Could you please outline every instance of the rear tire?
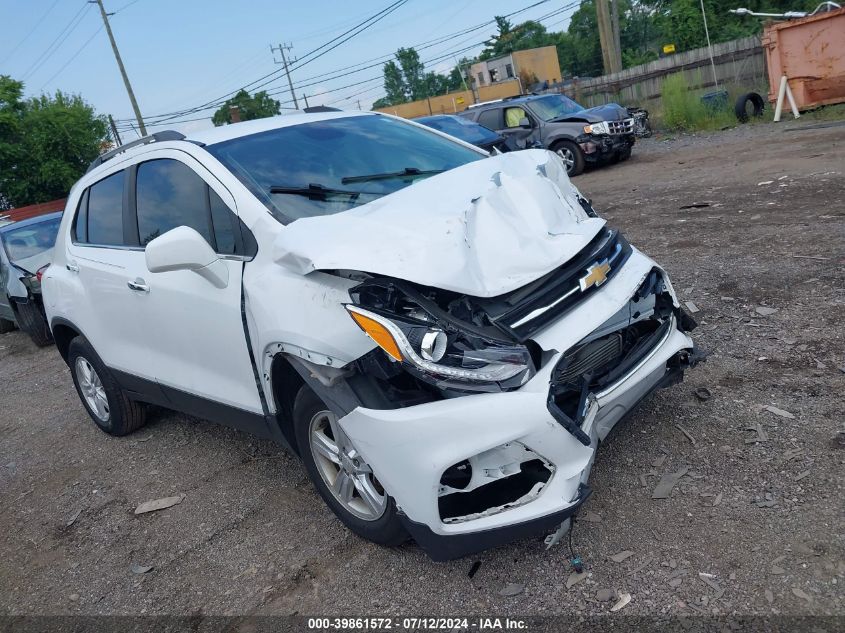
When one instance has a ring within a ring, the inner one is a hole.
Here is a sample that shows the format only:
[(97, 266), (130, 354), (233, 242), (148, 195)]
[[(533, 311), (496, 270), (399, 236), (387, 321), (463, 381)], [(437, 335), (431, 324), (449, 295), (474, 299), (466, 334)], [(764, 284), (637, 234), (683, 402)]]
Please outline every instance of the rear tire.
[(77, 336), (71, 342), (68, 349), (68, 362), (75, 387), (82, 403), (91, 418), (103, 432), (116, 436), (124, 436), (140, 428), (145, 422), (146, 410), (143, 405), (129, 399), (120, 387), (110, 371), (103, 363), (87, 340), (81, 336)]
[(16, 329), (16, 324), (12, 321), (0, 318), (0, 334), (8, 333)]
[[(360, 481), (349, 477), (349, 500), (345, 502), (341, 499), (342, 493), (333, 492), (326, 480), (338, 480), (345, 476), (343, 468), (325, 457), (325, 444), (322, 452), (314, 448), (315, 427), (320, 424), (326, 433), (321, 435), (324, 441), (330, 434), (329, 442), (334, 442), (334, 447), (347, 454), (341, 461), (349, 465), (348, 453), (355, 451), (348, 439), (336, 437), (340, 432), (335, 418), (321, 400), (307, 385), (303, 385), (295, 398), (293, 408), (293, 420), (299, 452), (309, 478), (326, 504), (349, 529), (360, 537), (378, 544), (388, 546), (397, 546), (408, 540), (409, 536), (399, 519), (395, 501), (382, 489), (376, 491), (383, 496), (383, 503), (377, 511), (367, 507), (360, 492)], [(370, 470), (369, 483), (381, 487)], [(356, 463), (368, 468), (365, 462), (356, 454)]]
[(563, 140), (556, 143), (552, 146), (551, 150), (557, 154), (563, 161), (566, 166), (567, 174), (570, 178), (576, 176), (583, 172), (585, 165), (585, 161), (583, 153), (579, 146), (575, 142)]
[(29, 335), (32, 340), (37, 346), (42, 347), (46, 346), (52, 343), (53, 339), (47, 322), (41, 310), (34, 300), (31, 300), (26, 303), (18, 303), (14, 306), (20, 329)]

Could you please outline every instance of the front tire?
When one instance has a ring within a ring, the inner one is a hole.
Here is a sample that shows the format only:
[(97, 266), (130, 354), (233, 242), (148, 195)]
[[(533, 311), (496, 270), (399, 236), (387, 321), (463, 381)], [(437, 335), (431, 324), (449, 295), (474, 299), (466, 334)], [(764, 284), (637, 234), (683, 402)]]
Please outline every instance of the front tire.
[(570, 178), (578, 175), (583, 172), (585, 165), (585, 161), (583, 153), (579, 146), (575, 142), (563, 140), (558, 142), (551, 148), (561, 159), (566, 167), (567, 174)]
[(6, 319), (0, 318), (0, 334), (4, 334), (12, 331), (17, 328), (15, 322)]
[(88, 341), (83, 336), (77, 336), (71, 342), (68, 349), (68, 362), (75, 387), (82, 403), (91, 418), (103, 432), (116, 436), (125, 436), (144, 425), (146, 412), (144, 405), (129, 399), (120, 387), (110, 371), (100, 359)]
[(369, 467), (340, 428), (336, 417), (308, 386), (302, 386), (295, 399), (293, 409), (293, 418), (297, 442), (302, 460), (309, 478), (324, 501), (334, 513), (352, 532), (365, 539), (386, 546), (398, 546), (409, 538), (399, 518), (394, 500), (387, 494)]
[(28, 334), (31, 339), (37, 346), (42, 347), (49, 345), (53, 340), (48, 324), (41, 310), (33, 298), (25, 303), (20, 303), (15, 305), (15, 310), (19, 325), (21, 330)]

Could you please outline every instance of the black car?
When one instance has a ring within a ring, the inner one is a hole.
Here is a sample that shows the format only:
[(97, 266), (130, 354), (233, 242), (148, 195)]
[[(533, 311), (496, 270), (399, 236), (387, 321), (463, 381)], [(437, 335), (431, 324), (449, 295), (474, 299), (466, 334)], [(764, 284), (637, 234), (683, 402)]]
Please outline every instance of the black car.
[(633, 119), (626, 109), (614, 103), (587, 109), (562, 94), (526, 95), (475, 105), (460, 114), (460, 116), (493, 130), (505, 137), (511, 148), (543, 147), (557, 153), (566, 165), (568, 176), (575, 176), (582, 172), (586, 164), (599, 165), (611, 162), (626, 160), (630, 157), (635, 140)]
[(472, 121), (453, 115), (434, 115), (415, 119), (416, 122), (450, 135), (466, 142), (477, 146), (487, 151), (491, 152), (495, 149), (502, 153), (514, 148), (508, 146), (506, 138), (499, 134), (487, 128)]

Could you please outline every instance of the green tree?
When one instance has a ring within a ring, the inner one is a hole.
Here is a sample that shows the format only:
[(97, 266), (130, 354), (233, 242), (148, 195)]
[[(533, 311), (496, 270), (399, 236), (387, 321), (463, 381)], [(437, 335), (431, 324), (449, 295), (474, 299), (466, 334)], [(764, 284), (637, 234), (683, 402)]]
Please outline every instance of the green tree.
[(90, 163), (109, 141), (106, 122), (79, 96), (58, 92), (53, 96), (45, 95), (27, 100), (23, 99), (23, 83), (3, 74), (0, 78), (0, 208), (12, 208), (66, 197), (71, 187), (85, 172)]
[(485, 43), (485, 48), (479, 56), (481, 60), (491, 59), (509, 54), (515, 51), (545, 46), (553, 44), (555, 39), (540, 22), (532, 21), (527, 21), (514, 26), (505, 18), (496, 15), (495, 19), (497, 23), (498, 33)]
[(396, 56), (403, 78), (406, 97), (410, 101), (421, 99), (431, 95), (428, 90), (431, 79), (426, 77), (424, 65), (415, 49), (411, 48), (401, 48), (396, 52)]
[(251, 96), (246, 90), (241, 89), (236, 95), (225, 102), (213, 115), (212, 122), (216, 126), (232, 123), (231, 112), (231, 107), (237, 107), (239, 112), (241, 121), (251, 120), (268, 117), (280, 114), (280, 103), (269, 96), (266, 91), (260, 91)]
[(386, 94), (384, 98), (387, 103), (384, 105), (395, 105), (407, 102), (408, 100), (406, 85), (403, 73), (399, 66), (392, 60), (385, 64), (383, 69), (384, 75), (384, 87)]
[[(383, 67), (385, 96), (373, 102), (373, 108), (382, 108), (439, 95), (461, 88), (463, 84), (462, 73), (459, 66), (452, 69), (449, 74), (445, 75), (425, 71), (425, 67), (418, 54), (414, 48), (400, 48), (396, 53), (396, 60), (389, 60)], [(462, 66), (473, 63), (465, 58), (461, 62)]]

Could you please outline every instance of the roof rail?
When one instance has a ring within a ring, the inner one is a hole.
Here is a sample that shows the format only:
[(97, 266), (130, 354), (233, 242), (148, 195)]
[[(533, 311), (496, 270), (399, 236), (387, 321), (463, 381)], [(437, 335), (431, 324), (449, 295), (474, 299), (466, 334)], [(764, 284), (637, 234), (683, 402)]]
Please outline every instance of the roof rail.
[(86, 172), (87, 173), (119, 154), (131, 148), (156, 142), (185, 140), (185, 135), (173, 130), (165, 130), (138, 139), (122, 145), (99, 156), (91, 162)]
[(317, 106), (312, 106), (304, 108), (302, 112), (309, 113), (315, 113), (334, 112), (338, 112), (342, 111), (338, 108), (322, 105)]

